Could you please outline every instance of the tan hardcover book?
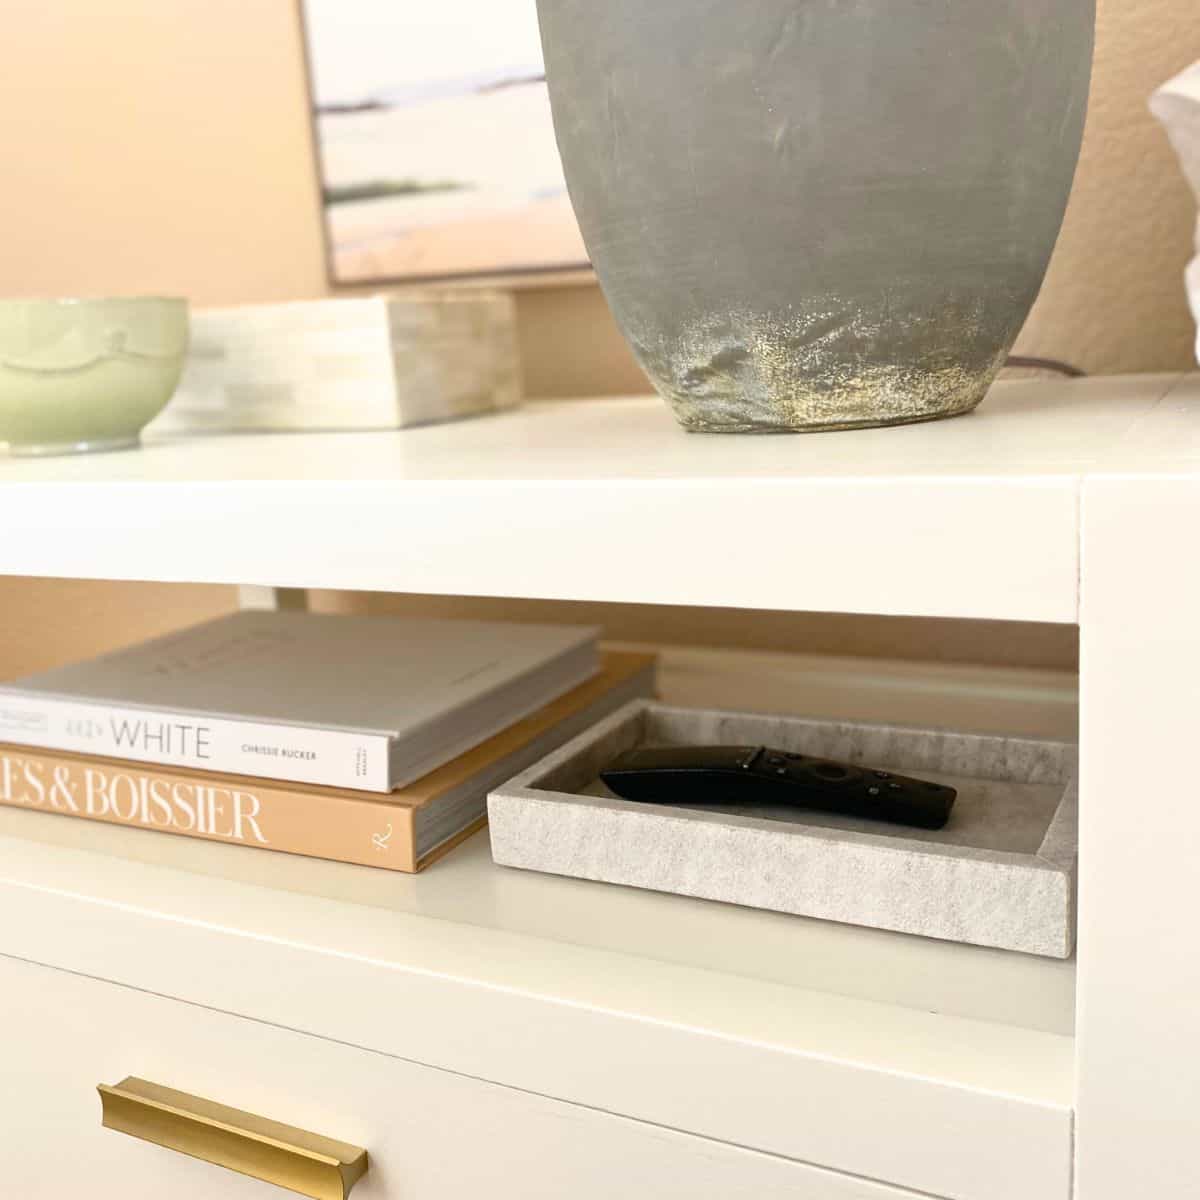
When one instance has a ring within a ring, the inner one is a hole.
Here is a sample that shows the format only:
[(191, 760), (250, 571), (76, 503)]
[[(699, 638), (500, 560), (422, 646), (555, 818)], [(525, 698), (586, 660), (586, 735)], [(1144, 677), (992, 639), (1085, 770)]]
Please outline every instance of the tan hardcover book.
[(653, 695), (655, 658), (647, 654), (605, 653), (599, 674), (398, 792), (380, 794), (169, 767), (151, 767), (130, 761), (0, 744), (0, 804), (200, 838), (415, 873), (485, 824), (487, 792), (631, 699)]

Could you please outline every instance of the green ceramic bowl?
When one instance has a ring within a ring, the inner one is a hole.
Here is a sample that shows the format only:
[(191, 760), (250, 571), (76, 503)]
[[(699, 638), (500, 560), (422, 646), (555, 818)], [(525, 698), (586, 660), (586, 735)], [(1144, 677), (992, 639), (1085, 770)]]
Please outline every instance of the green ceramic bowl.
[(7, 442), (11, 453), (19, 455), (58, 454), (120, 449), (137, 446), (142, 428), (166, 405), (180, 380), (188, 344), (188, 305), (184, 299), (157, 297), (0, 300), (0, 442)]

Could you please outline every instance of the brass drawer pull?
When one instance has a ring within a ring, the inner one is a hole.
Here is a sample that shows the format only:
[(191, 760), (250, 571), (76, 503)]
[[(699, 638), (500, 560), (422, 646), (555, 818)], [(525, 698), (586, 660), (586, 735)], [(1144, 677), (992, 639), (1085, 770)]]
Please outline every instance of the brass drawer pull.
[(99, 1084), (104, 1126), (271, 1183), (316, 1200), (343, 1200), (368, 1168), (366, 1150), (130, 1076), (114, 1086)]

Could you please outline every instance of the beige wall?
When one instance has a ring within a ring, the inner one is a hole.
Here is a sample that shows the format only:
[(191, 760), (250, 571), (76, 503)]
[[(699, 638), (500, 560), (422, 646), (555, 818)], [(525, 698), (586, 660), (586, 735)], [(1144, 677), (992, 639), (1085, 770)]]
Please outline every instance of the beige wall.
[(1016, 348), (1021, 352), (1068, 358), (1096, 374), (1189, 366), (1195, 334), (1183, 292), (1182, 271), (1191, 252), (1195, 215), (1194, 202), (1162, 130), (1148, 112), (1147, 97), (1160, 84), (1200, 57), (1200, 0), (1099, 0), (1092, 90), (1082, 150), (1074, 188), (1059, 241), (1042, 292)]
[(602, 626), (610, 639), (666, 646), (706, 645), (750, 650), (966, 663), (996, 662), (1013, 668), (1045, 668), (1070, 671), (1078, 667), (1078, 628), (1034, 623), (875, 616), (605, 603), (361, 593), (314, 592), (310, 599), (316, 611), (417, 617), (436, 616), (470, 619), (569, 622)]
[[(0, 193), (0, 293), (33, 294), (143, 290), (184, 293), (200, 304), (305, 297), (326, 291), (299, 27), (291, 0), (58, 0), (9, 7), (0, 44), (0, 154), (5, 165)], [(1021, 349), (1077, 360), (1092, 370), (1141, 370), (1188, 362), (1189, 329), (1179, 276), (1189, 248), (1192, 204), (1163, 136), (1146, 111), (1146, 97), (1155, 85), (1200, 55), (1200, 23), (1195, 0), (1100, 0), (1094, 92), (1078, 179), (1058, 251)], [(627, 391), (645, 387), (593, 286), (519, 293), (528, 390), (534, 395)]]
[[(296, 7), (288, 0), (54, 0), (5, 12), (0, 40), (0, 160), (5, 164), (0, 192), (0, 294), (62, 294), (137, 291), (185, 294), (198, 304), (303, 298), (327, 293), (315, 168), (313, 164), (301, 39)], [(517, 294), (528, 393), (572, 395), (645, 390), (647, 386), (613, 325), (596, 287), (524, 291)]]
[[(998, 661), (1009, 667), (1040, 667), (1071, 670), (1078, 664), (1076, 627), (978, 621), (956, 621), (633, 605), (318, 592), (312, 594), (313, 609), (330, 612), (571, 622), (602, 625), (611, 639), (667, 645), (711, 645), (786, 652), (924, 659), (950, 663)], [(236, 589), (224, 586), (12, 578), (0, 577), (0, 681), (84, 658), (235, 610)]]
[(237, 602), (236, 589), (224, 586), (128, 583), (0, 577), (0, 681), (49, 668), (114, 649), (234, 610)]

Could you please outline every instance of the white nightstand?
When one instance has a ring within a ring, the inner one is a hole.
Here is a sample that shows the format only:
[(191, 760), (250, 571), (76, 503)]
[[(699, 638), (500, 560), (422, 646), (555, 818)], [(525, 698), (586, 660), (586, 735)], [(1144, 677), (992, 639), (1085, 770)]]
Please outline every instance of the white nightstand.
[[(140, 453), (0, 464), (0, 571), (12, 574), (648, 602), (1080, 624), (1081, 862), (1078, 960), (1064, 963), (494, 868), (482, 834), (426, 874), (413, 878), (8, 810), (0, 811), (0, 992), (5, 1064), (0, 1100), (0, 1176), (14, 1196), (265, 1197), (268, 1186), (101, 1129), (94, 1087), (133, 1074), (366, 1147), (373, 1163), (355, 1198), (591, 1197), (1026, 1200), (1181, 1198), (1195, 1191), (1191, 1144), (1200, 1129), (1200, 966), (1192, 890), (1200, 815), (1187, 771), (1200, 699), (1200, 564), (1200, 376), (999, 384), (975, 416), (931, 425), (803, 437), (688, 437), (652, 398), (536, 405), (486, 420), (396, 433), (268, 436), (154, 442)], [(664, 692), (673, 699), (900, 717), (1063, 735), (1075, 727), (1073, 681), (1031, 671), (916, 669), (676, 651), (665, 659)]]

